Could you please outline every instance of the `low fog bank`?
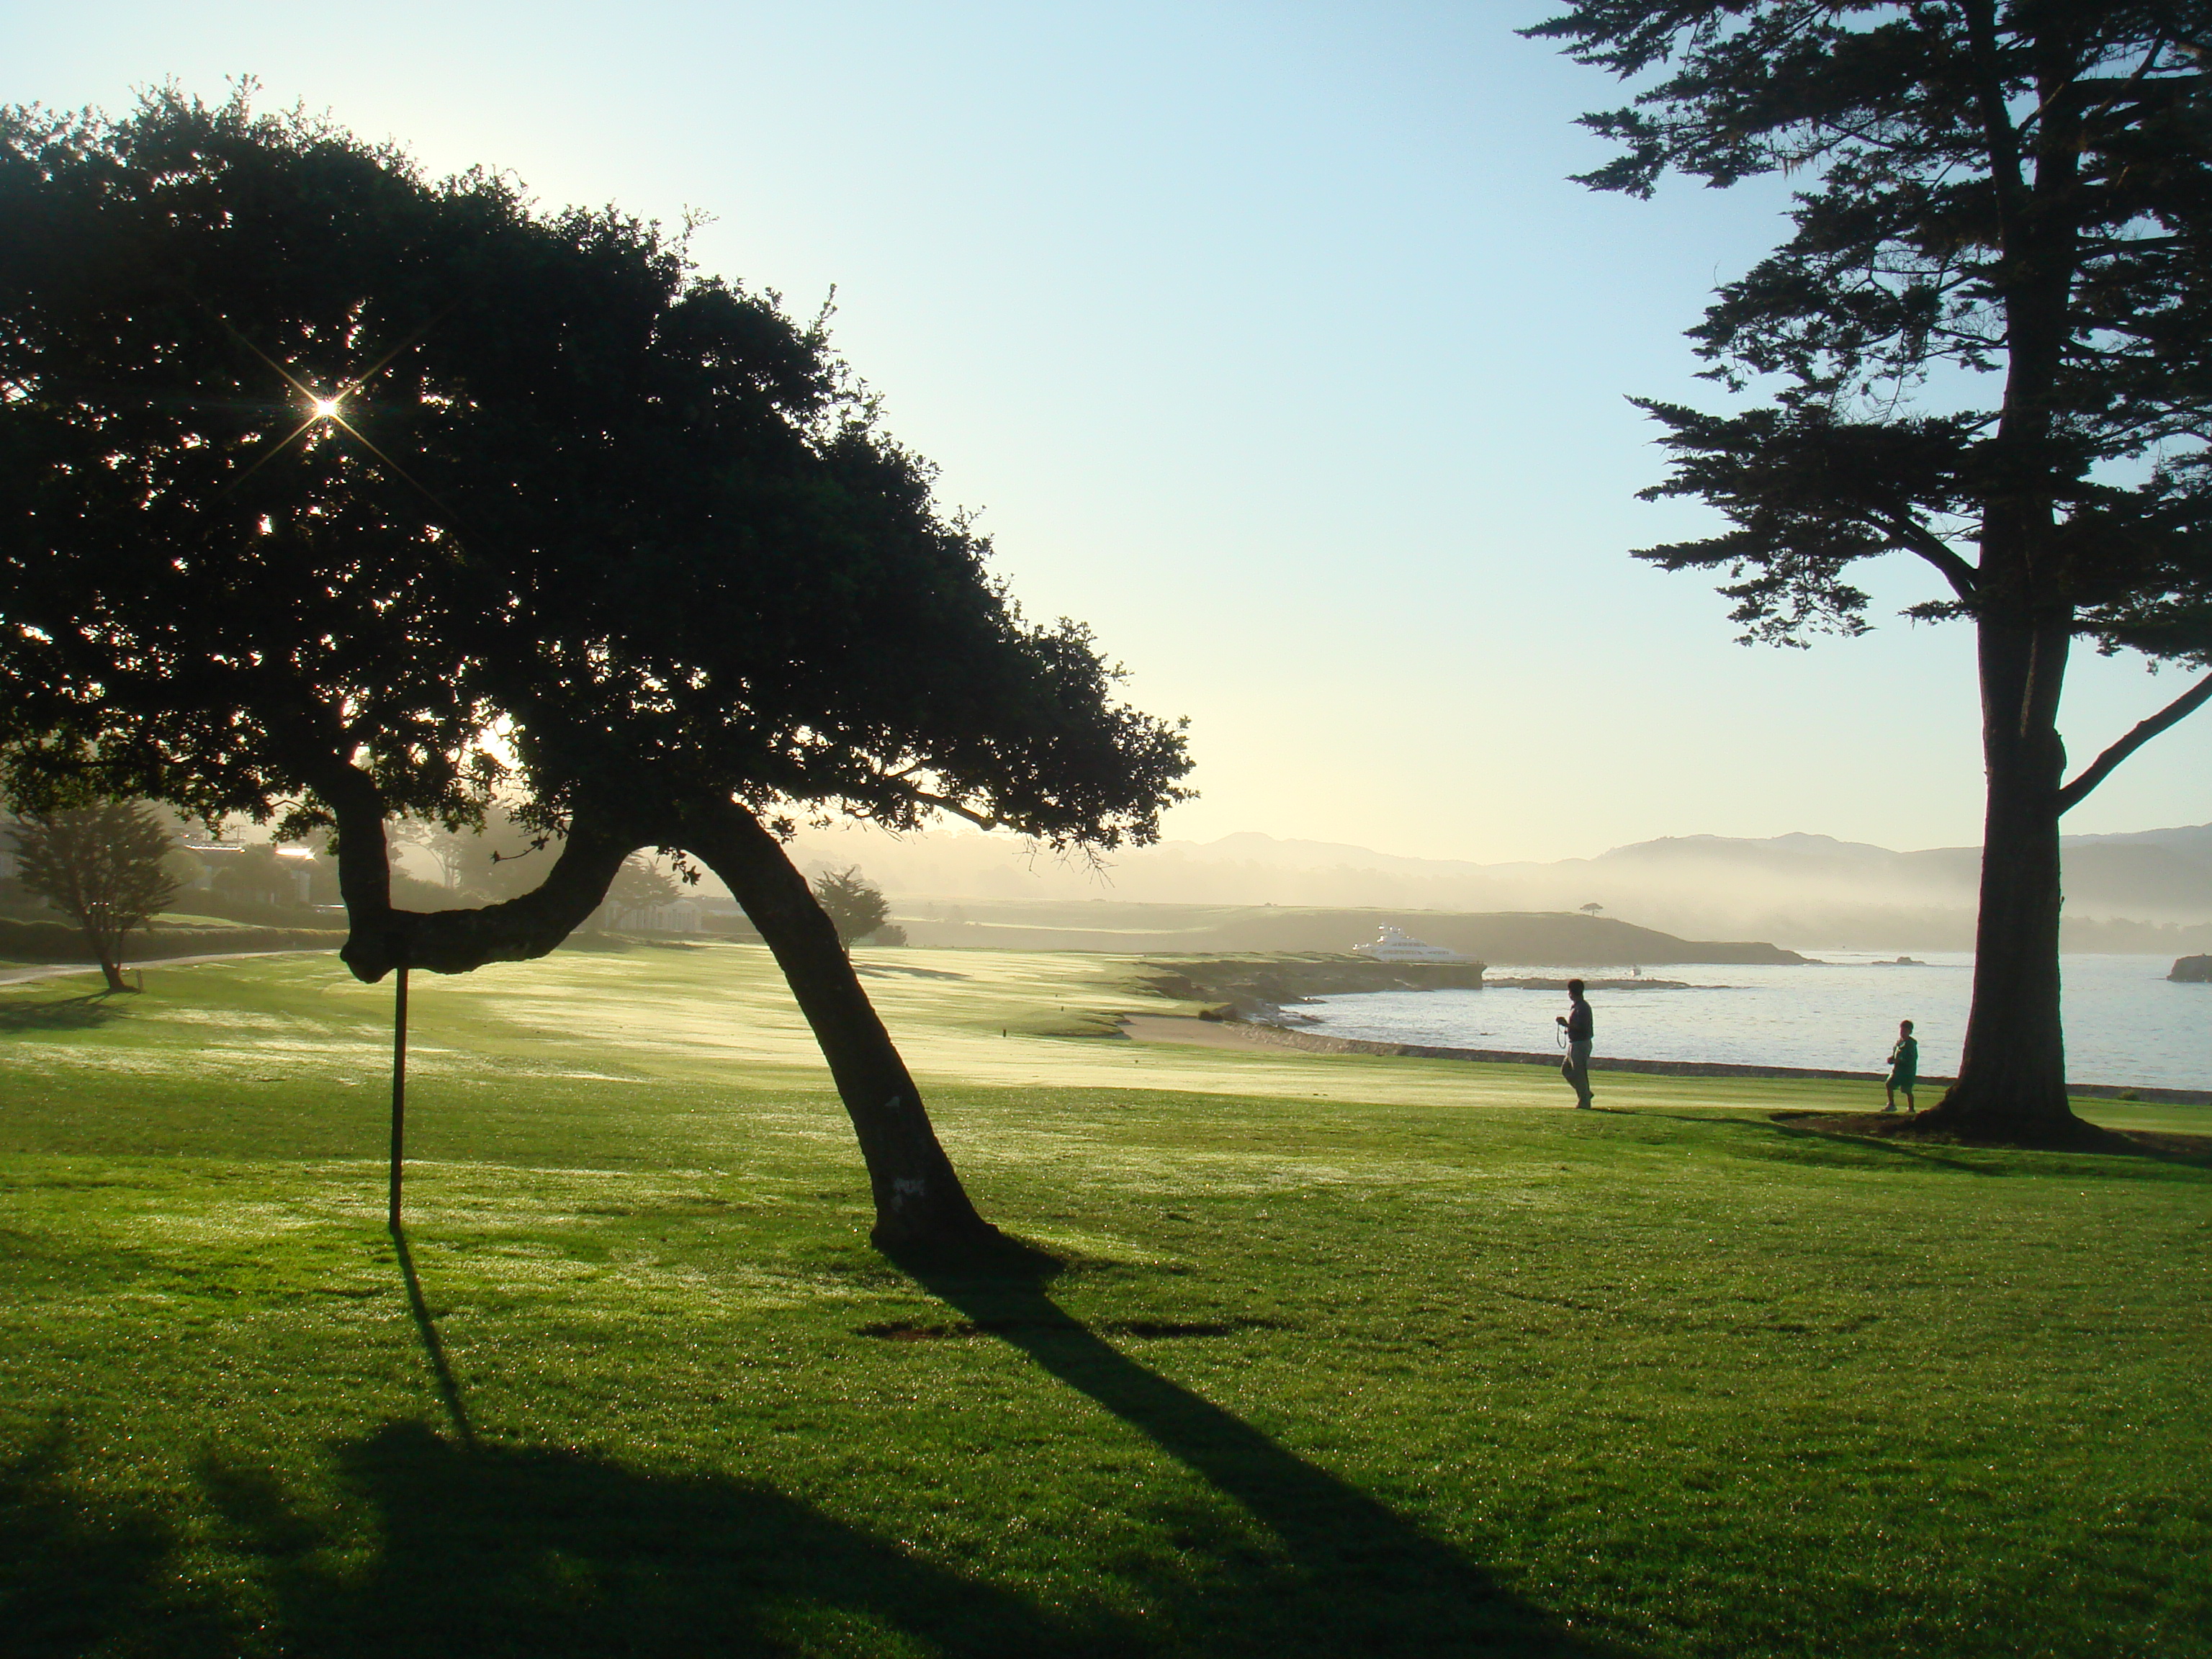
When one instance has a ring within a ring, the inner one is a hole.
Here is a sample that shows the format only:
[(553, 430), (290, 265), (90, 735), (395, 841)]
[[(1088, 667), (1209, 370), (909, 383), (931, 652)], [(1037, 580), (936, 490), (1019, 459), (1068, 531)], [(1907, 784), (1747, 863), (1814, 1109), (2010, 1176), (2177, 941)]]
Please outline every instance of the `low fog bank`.
[[(1357, 846), (1238, 834), (1209, 842), (1171, 842), (1097, 861), (1059, 857), (1012, 836), (963, 830), (902, 836), (861, 826), (807, 827), (791, 848), (795, 861), (809, 874), (856, 866), (893, 899), (893, 915), (919, 943), (935, 939), (938, 922), (964, 927), (961, 903), (1128, 904), (1250, 909), (1263, 907), (1480, 915), (1585, 912), (1692, 940), (1763, 940), (1813, 953), (1824, 949), (1905, 952), (1972, 949), (1979, 849), (1961, 848), (1902, 852), (1803, 833), (1759, 840), (1693, 836), (1634, 843), (1593, 858), (1492, 865), (1404, 857)], [(2066, 839), (2066, 949), (2177, 956), (2212, 951), (2212, 825)], [(502, 823), (494, 836), (452, 837), (428, 831), (394, 848), (409, 878), (400, 901), (419, 908), (506, 896), (537, 879), (552, 849), (530, 850), (526, 833)], [(681, 892), (721, 896), (711, 877)]]
[[(792, 850), (808, 870), (857, 865), (896, 899), (895, 914), (944, 915), (943, 904), (964, 900), (1109, 901), (1130, 903), (1384, 908), (1467, 913), (1577, 911), (1595, 903), (1607, 916), (1691, 939), (1764, 939), (1794, 947), (1911, 951), (1972, 948), (1978, 848), (1904, 852), (1804, 834), (1757, 840), (1698, 836), (1637, 843), (1589, 859), (1492, 865), (1401, 857), (1364, 848), (1240, 833), (1206, 843), (1176, 842), (1118, 854), (1100, 866), (1054, 857), (1006, 836), (961, 831), (896, 837), (874, 830), (805, 830)], [(2066, 840), (2067, 949), (2180, 954), (2212, 949), (2212, 825)]]

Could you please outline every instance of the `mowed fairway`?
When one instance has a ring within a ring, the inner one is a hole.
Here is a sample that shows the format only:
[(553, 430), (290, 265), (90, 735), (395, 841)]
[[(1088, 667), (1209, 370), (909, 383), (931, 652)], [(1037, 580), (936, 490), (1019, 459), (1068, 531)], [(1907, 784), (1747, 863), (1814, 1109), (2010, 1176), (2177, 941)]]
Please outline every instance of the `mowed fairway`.
[[(26, 1655), (2193, 1654), (2212, 1651), (2212, 1168), (2175, 1158), (2015, 1154), (1868, 1143), (1773, 1120), (1775, 1110), (1867, 1103), (1829, 1085), (1600, 1076), (1601, 1113), (1575, 1114), (1540, 1069), (1136, 1043), (1105, 1035), (1115, 1013), (1161, 1011), (1114, 958), (948, 951), (862, 951), (861, 965), (981, 1207), (1058, 1262), (1029, 1273), (909, 1273), (868, 1247), (866, 1182), (836, 1097), (762, 951), (582, 952), (416, 984), (407, 1250), (382, 1226), (389, 988), (356, 986), (328, 956), (149, 969), (144, 997), (94, 998), (90, 976), (0, 988), (0, 1650)], [(2212, 1110), (2094, 1104), (2106, 1123), (2212, 1132)]]

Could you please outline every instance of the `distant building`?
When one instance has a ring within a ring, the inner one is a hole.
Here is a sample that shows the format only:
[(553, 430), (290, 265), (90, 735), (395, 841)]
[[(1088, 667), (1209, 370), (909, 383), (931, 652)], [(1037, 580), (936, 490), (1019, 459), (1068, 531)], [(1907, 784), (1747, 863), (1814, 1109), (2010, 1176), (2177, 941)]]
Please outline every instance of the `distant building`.
[(262, 890), (250, 895), (275, 903), (309, 904), (312, 896), (313, 850), (301, 846), (275, 846), (273, 862), (255, 872), (247, 854), (263, 852), (268, 844), (186, 840), (183, 848), (199, 861), (199, 872), (185, 884), (186, 890), (212, 891), (221, 873), (234, 869), (244, 877), (251, 871), (262, 876), (268, 884)]
[(1469, 963), (1473, 959), (1464, 954), (1414, 939), (1395, 927), (1382, 927), (1378, 939), (1371, 943), (1353, 947), (1354, 952), (1380, 962), (1408, 963)]
[(629, 910), (611, 903), (602, 905), (592, 918), (589, 926), (605, 931), (647, 933), (701, 933), (751, 939), (759, 938), (737, 902), (729, 896), (686, 892), (663, 904)]

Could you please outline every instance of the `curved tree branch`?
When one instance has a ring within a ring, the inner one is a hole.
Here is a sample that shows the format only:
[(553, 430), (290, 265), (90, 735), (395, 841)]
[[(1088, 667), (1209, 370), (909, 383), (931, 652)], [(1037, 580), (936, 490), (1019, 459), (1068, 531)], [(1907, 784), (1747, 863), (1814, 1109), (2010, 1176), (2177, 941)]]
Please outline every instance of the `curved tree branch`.
[(512, 900), (478, 908), (426, 913), (395, 909), (390, 902), (391, 867), (383, 796), (370, 776), (350, 764), (330, 761), (313, 769), (309, 781), (337, 819), (340, 886), (348, 912), (349, 938), (339, 955), (356, 978), (371, 984), (402, 964), (449, 974), (469, 972), (490, 962), (530, 960), (550, 953), (599, 905), (628, 854), (658, 837), (615, 830), (584, 808), (577, 811), (556, 861), (538, 887)]
[(917, 788), (913, 791), (914, 798), (921, 803), (945, 811), (971, 823), (986, 830), (994, 830), (1002, 827), (1000, 820), (988, 814), (977, 811), (956, 799)]
[(1906, 514), (1882, 517), (1879, 526), (1905, 550), (1914, 553), (1940, 570), (1961, 600), (1971, 603), (1975, 598), (1979, 574), (1976, 567), (1954, 550), (1942, 538)]
[(2145, 720), (2102, 752), (2092, 764), (2059, 792), (2059, 811), (2062, 814), (2078, 804), (2135, 750), (2212, 700), (2212, 675), (2208, 675), (2165, 708)]

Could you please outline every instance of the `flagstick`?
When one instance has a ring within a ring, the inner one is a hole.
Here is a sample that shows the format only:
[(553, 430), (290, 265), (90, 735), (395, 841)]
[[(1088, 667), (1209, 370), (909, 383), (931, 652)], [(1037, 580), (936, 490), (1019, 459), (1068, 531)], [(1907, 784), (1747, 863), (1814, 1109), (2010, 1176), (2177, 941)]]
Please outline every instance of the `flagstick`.
[(401, 1225), (404, 1145), (404, 1096), (409, 970), (404, 964), (397, 969), (393, 1050), (389, 1190), (389, 1227), (397, 1234)]

